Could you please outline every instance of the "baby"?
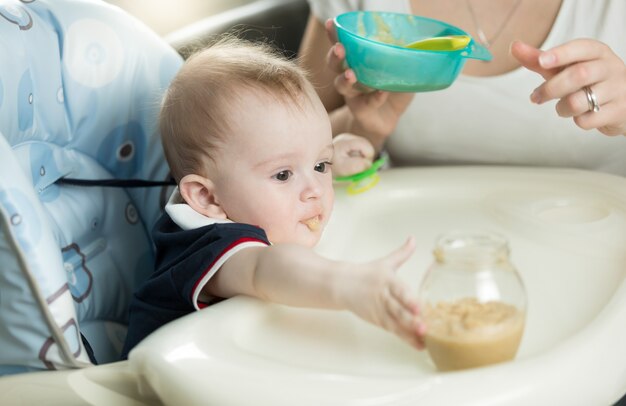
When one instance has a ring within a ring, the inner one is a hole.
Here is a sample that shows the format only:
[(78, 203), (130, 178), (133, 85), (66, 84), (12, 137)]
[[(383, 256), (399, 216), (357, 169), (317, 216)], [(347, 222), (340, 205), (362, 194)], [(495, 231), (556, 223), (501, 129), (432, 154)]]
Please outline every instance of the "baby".
[(332, 309), (347, 309), (365, 320), (393, 332), (417, 348), (422, 348), (423, 327), (419, 321), (416, 300), (409, 295), (394, 271), (414, 252), (414, 241), (411, 237), (397, 250), (378, 260), (361, 264), (325, 259), (313, 251), (330, 216), (334, 200), (331, 167), (338, 168), (341, 175), (364, 170), (372, 162), (373, 148), (364, 138), (346, 134), (333, 138), (327, 113), (303, 71), (294, 63), (283, 58), (266, 45), (247, 43), (230, 37), (200, 52), (188, 59), (171, 84), (162, 103), (160, 125), (165, 154), (178, 187), (167, 204), (165, 213), (156, 224), (153, 234), (156, 250), (155, 272), (136, 292), (131, 304), (128, 335), (123, 352), (123, 357), (146, 336), (164, 324), (225, 298), (241, 294), (286, 305)]

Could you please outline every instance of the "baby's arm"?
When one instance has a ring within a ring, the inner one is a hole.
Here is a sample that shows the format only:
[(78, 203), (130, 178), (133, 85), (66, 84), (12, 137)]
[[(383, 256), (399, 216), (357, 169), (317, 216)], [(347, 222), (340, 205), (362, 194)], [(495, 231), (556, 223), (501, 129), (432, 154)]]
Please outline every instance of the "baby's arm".
[(370, 141), (363, 137), (347, 133), (337, 135), (333, 139), (334, 151), (332, 168), (333, 176), (346, 176), (358, 173), (364, 171), (372, 165), (373, 159), (375, 154), (375, 150)]
[(411, 237), (403, 246), (381, 259), (361, 264), (329, 260), (320, 256), (308, 248), (291, 244), (280, 244), (267, 247), (251, 247), (234, 254), (205, 286), (206, 293), (220, 297), (230, 297), (240, 294), (248, 295), (269, 301), (294, 306), (333, 309), (347, 309), (369, 322), (393, 332), (417, 348), (423, 348), (422, 336), (424, 329), (418, 318), (418, 308), (416, 300), (408, 295), (404, 285), (394, 273), (414, 252), (414, 241)]

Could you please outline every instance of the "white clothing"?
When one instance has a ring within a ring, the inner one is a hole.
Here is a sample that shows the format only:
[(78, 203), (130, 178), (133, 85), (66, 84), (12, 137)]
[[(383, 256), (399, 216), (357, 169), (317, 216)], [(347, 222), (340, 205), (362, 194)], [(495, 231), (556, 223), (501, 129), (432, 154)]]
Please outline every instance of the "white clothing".
[[(556, 114), (554, 101), (539, 105), (530, 102), (529, 95), (544, 80), (537, 74), (522, 67), (504, 74), (488, 77), (473, 77), (462, 74), (449, 88), (434, 92), (418, 93), (400, 120), (395, 132), (387, 142), (386, 147), (394, 164), (399, 165), (440, 164), (496, 164), (569, 167), (602, 171), (626, 176), (626, 136), (607, 137), (596, 130), (586, 131), (576, 126), (572, 119), (561, 118)], [(552, 29), (541, 48), (548, 49), (577, 38), (594, 38), (607, 44), (622, 60), (626, 60), (626, 0), (564, 0)], [(366, 1), (348, 0), (309, 0), (312, 12), (321, 22), (341, 13), (358, 9), (384, 11), (411, 13), (409, 0)]]
[(190, 230), (217, 223), (232, 223), (232, 221), (227, 219), (222, 219), (210, 218), (199, 213), (185, 202), (181, 195), (178, 187), (176, 187), (170, 196), (167, 203), (166, 202), (165, 210), (174, 223), (184, 230)]

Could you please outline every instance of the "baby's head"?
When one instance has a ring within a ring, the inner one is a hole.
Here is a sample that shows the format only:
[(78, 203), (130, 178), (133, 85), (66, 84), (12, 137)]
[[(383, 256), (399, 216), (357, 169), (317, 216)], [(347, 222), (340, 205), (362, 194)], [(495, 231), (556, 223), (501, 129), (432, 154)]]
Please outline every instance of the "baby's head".
[(160, 117), (160, 127), (166, 157), (184, 200), (196, 211), (206, 216), (255, 225), (263, 228), (273, 243), (296, 243), (312, 247), (318, 241), (332, 209), (333, 194), (330, 164), (333, 154), (331, 127), (325, 110), (304, 72), (294, 63), (279, 55), (267, 45), (250, 43), (230, 38), (199, 52), (187, 60), (171, 84), (163, 101)]

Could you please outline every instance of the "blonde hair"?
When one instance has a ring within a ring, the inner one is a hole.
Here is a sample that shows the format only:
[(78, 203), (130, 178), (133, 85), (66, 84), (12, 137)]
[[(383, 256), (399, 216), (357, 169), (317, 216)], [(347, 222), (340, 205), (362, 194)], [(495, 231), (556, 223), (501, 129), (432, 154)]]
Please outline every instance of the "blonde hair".
[(212, 160), (219, 142), (227, 141), (233, 116), (237, 114), (246, 114), (243, 105), (245, 96), (250, 95), (250, 91), (260, 90), (289, 106), (299, 106), (302, 102), (316, 96), (313, 88), (306, 78), (306, 73), (293, 62), (288, 60), (267, 44), (247, 42), (233, 37), (227, 37), (193, 55), (185, 62), (167, 90), (161, 105), (159, 124), (165, 154), (173, 176), (177, 182), (188, 173), (205, 175), (207, 158)]

